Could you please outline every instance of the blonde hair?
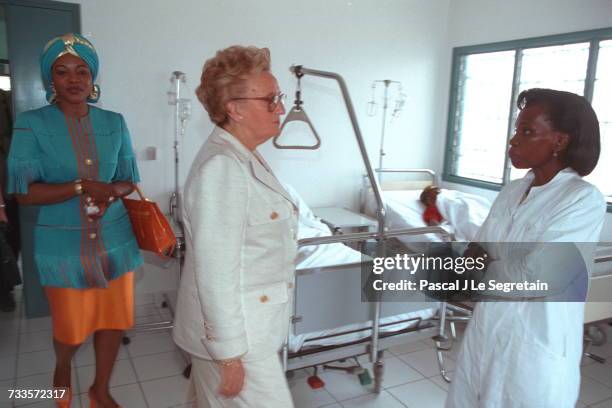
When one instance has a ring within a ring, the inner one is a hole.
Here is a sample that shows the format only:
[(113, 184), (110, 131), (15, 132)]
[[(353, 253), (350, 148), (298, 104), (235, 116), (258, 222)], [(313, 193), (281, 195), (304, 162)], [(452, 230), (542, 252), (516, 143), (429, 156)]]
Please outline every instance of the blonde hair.
[(247, 47), (235, 45), (218, 51), (214, 57), (206, 61), (203, 67), (200, 84), (196, 90), (196, 95), (208, 113), (212, 122), (218, 125), (226, 124), (228, 117), (225, 106), (231, 98), (241, 96), (246, 92), (245, 81), (249, 76), (258, 74), (265, 71), (270, 71), (270, 52), (268, 48), (259, 48), (252, 46)]

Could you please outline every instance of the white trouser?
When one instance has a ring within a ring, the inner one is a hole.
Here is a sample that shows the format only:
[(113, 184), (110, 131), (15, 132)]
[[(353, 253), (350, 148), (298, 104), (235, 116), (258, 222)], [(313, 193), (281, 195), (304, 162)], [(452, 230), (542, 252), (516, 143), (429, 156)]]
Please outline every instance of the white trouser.
[(288, 386), (278, 355), (275, 354), (267, 358), (260, 360), (243, 362), (245, 377), (243, 390), (234, 398), (225, 398), (219, 395), (218, 391), (220, 383), (220, 372), (219, 367), (215, 362), (191, 356), (192, 367), (191, 372), (191, 379), (196, 397), (196, 408), (253, 408), (257, 407), (274, 408), (290, 408), (294, 406)]

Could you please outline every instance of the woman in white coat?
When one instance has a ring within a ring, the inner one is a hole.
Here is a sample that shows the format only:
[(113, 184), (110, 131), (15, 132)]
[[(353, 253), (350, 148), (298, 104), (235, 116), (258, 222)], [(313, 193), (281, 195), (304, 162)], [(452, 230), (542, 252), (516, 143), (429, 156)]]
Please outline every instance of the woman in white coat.
[(192, 383), (195, 387), (197, 407), (293, 407), (292, 401), (279, 358), (279, 351), (288, 333), (292, 303), (296, 254), (297, 208), (255, 148), (280, 132), (280, 115), (284, 114), (283, 98), (275, 78), (270, 72), (270, 53), (264, 48), (234, 46), (217, 52), (216, 56), (205, 63), (197, 95), (216, 126), (196, 157), (185, 185), (183, 203), (183, 219), (186, 242), (186, 259), (180, 285), (173, 337), (176, 343), (192, 356)]
[[(586, 246), (580, 243), (598, 242), (606, 210), (605, 200), (597, 188), (581, 179), (596, 167), (600, 151), (599, 123), (591, 105), (582, 97), (571, 93), (545, 89), (532, 89), (520, 93), (517, 104), (520, 110), (514, 135), (510, 142), (509, 156), (514, 167), (531, 169), (523, 179), (513, 181), (502, 189), (476, 239), (482, 246), (471, 245), (472, 255), (486, 255), (491, 259), (484, 276), (485, 280), (512, 276), (537, 278), (557, 247), (540, 243), (569, 242), (578, 244), (580, 257), (588, 272), (592, 268), (594, 244)], [(584, 298), (568, 302), (553, 301), (548, 297), (537, 301), (511, 302), (481, 302), (477, 304), (463, 340), (447, 401), (446, 408), (494, 407), (499, 408), (573, 408), (577, 401), (580, 383), (580, 363), (582, 352)], [(516, 243), (533, 242), (525, 258), (517, 259), (506, 255), (504, 245), (489, 243)], [(559, 281), (568, 281), (567, 277), (560, 277)]]

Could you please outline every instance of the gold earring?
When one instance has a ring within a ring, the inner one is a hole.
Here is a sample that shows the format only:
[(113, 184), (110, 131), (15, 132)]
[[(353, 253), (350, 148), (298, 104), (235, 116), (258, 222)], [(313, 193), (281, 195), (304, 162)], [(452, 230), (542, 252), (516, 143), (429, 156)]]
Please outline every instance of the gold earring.
[(93, 102), (97, 102), (100, 96), (100, 89), (98, 85), (93, 85), (88, 99)]
[(53, 103), (55, 102), (57, 97), (57, 93), (53, 83), (52, 82), (50, 86), (51, 92), (49, 99), (49, 103)]

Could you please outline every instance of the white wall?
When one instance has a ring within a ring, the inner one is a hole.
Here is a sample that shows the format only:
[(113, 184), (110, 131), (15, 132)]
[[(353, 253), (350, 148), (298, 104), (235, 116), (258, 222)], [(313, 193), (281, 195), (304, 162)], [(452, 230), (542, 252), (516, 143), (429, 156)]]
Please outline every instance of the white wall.
[[(313, 0), (306, 2), (275, 0), (184, 0), (175, 2), (143, 0), (79, 0), (82, 7), (82, 31), (95, 45), (100, 55), (101, 67), (102, 107), (122, 112), (126, 116), (136, 149), (141, 157), (148, 146), (158, 147), (158, 159), (153, 161), (139, 160), (143, 190), (165, 207), (173, 186), (173, 116), (166, 98), (171, 71), (180, 70), (188, 75), (188, 91), (193, 103), (193, 116), (182, 144), (183, 181), (189, 165), (213, 126), (193, 93), (198, 83), (203, 63), (219, 49), (235, 44), (267, 46), (272, 52), (273, 70), (292, 104), (296, 82), (287, 69), (293, 64), (340, 73), (346, 80), (372, 160), (376, 164), (381, 125), (381, 109), (375, 117), (366, 116), (366, 106), (371, 93), (371, 82), (376, 79), (394, 79), (402, 82), (409, 99), (399, 119), (388, 125), (386, 135), (387, 165), (430, 167), (436, 161), (433, 136), (436, 122), (439, 69), (443, 68), (449, 0), (426, 1), (422, 0)], [(349, 120), (336, 82), (306, 76), (303, 80), (304, 107), (323, 139), (323, 147), (316, 152), (278, 151), (269, 142), (260, 149), (280, 178), (292, 184), (311, 206), (334, 205), (356, 207), (361, 176), (364, 172)], [(146, 274), (138, 274), (138, 294), (175, 287), (176, 274), (148, 265)]]
[[(447, 46), (444, 52), (442, 76), (440, 79), (441, 89), (438, 100), (440, 109), (447, 113), (453, 47), (463, 46), (549, 35), (601, 28), (612, 27), (612, 0), (517, 0), (513, 1), (495, 0), (461, 0), (450, 2)], [(437, 132), (437, 169), (442, 172), (446, 129), (446, 118), (444, 124)], [(485, 190), (472, 188), (447, 182), (444, 186), (484, 195), (492, 199), (497, 193)], [(612, 214), (607, 214), (602, 240), (612, 241)]]
[[(98, 49), (101, 59), (102, 106), (125, 113), (137, 149), (141, 152), (148, 146), (158, 147), (158, 161), (140, 161), (144, 189), (155, 198), (164, 202), (173, 186), (172, 143), (173, 129), (171, 108), (166, 102), (170, 73), (175, 70), (185, 71), (188, 79), (188, 93), (193, 99), (193, 119), (189, 122), (183, 149), (184, 172), (211, 128), (208, 118), (193, 93), (199, 79), (203, 62), (217, 50), (233, 44), (250, 44), (269, 47), (272, 53), (273, 69), (290, 102), (294, 99), (295, 82), (287, 68), (294, 63), (342, 74), (347, 82), (372, 159), (376, 163), (381, 116), (369, 117), (365, 113), (372, 80), (389, 78), (402, 81), (410, 99), (400, 119), (389, 125), (386, 137), (390, 163), (400, 164), (408, 156), (417, 157), (413, 165), (429, 165), (434, 160), (433, 143), (430, 139), (437, 95), (431, 91), (436, 87), (446, 35), (448, 0), (431, 1), (411, 0), (355, 1), (319, 0), (304, 2), (239, 0), (219, 1), (208, 0), (156, 1), (81, 0), (83, 32)], [(269, 143), (260, 149), (280, 177), (294, 186), (312, 206), (334, 204), (355, 207), (360, 176), (364, 171), (345, 109), (336, 82), (307, 76), (303, 81), (305, 108), (323, 139), (323, 147), (317, 152), (278, 151)]]

